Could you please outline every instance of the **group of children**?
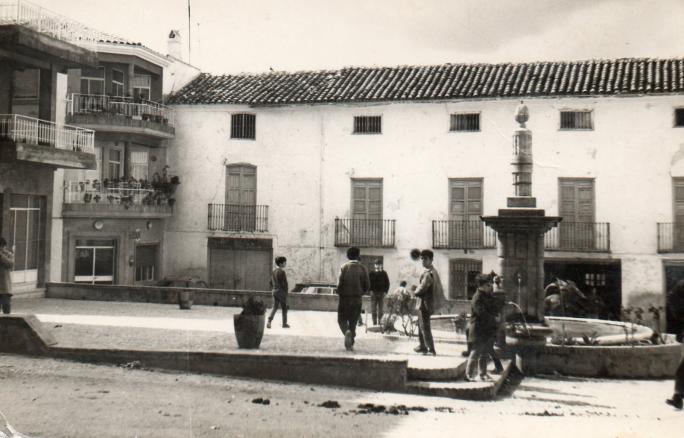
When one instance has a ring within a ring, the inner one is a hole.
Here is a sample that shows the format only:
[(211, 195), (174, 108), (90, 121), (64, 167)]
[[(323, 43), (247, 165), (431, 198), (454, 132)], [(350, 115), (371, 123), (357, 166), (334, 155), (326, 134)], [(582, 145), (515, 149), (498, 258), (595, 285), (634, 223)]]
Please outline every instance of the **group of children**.
[[(347, 251), (348, 261), (342, 265), (337, 283), (338, 305), (337, 315), (339, 327), (344, 336), (344, 347), (351, 352), (355, 342), (357, 325), (362, 312), (362, 296), (370, 292), (374, 302), (373, 311), (374, 323), (379, 323), (382, 317), (382, 299), (389, 286), (388, 282), (379, 287), (377, 281), (372, 281), (366, 268), (360, 261), (360, 248), (350, 247)], [(466, 380), (490, 380), (487, 371), (487, 360), (492, 357), (499, 371), (500, 364), (494, 351), (494, 345), (498, 324), (497, 319), (501, 309), (493, 294), (494, 276), (490, 274), (480, 274), (477, 278), (478, 289), (471, 302), (472, 307), (468, 330), (468, 361), (466, 375)], [(419, 282), (412, 295), (419, 299), (418, 312), (419, 344), (414, 350), (419, 353), (436, 356), (436, 352), (430, 323), (432, 315), (440, 310), (446, 301), (438, 272), (433, 265), (434, 253), (427, 249), (423, 250), (413, 249), (410, 254), (413, 261), (420, 260), (423, 268)], [(282, 310), (283, 327), (288, 329), (287, 318), (287, 296), (288, 290), (287, 277), (284, 270), (287, 260), (281, 256), (275, 259), (276, 266), (271, 277), (274, 305), (268, 319), (267, 327), (270, 328), (279, 306)], [(411, 294), (406, 288), (406, 282), (402, 281), (399, 288), (393, 293), (405, 296)], [(376, 261), (376, 272), (382, 272), (387, 277), (378, 261)]]

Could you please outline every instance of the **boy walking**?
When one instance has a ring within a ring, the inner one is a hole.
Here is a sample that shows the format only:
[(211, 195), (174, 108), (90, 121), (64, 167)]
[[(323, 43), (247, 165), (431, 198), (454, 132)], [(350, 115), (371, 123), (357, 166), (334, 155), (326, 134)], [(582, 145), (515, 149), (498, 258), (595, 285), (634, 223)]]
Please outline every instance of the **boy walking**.
[(271, 283), (274, 302), (273, 308), (269, 316), (267, 324), (267, 328), (271, 328), (271, 324), (279, 305), (282, 309), (282, 328), (291, 328), (287, 323), (287, 306), (288, 284), (286, 274), (284, 270), (287, 261), (285, 257), (280, 256), (275, 258), (276, 267), (273, 271), (271, 277)]
[(342, 266), (338, 280), (337, 293), (339, 295), (338, 312), (338, 324), (344, 336), (344, 342), (345, 348), (352, 352), (355, 338), (357, 322), (361, 312), (362, 304), (362, 295), (369, 291), (370, 285), (367, 269), (359, 262), (360, 252), (359, 248), (355, 247), (350, 247), (347, 251), (347, 257), (349, 261)]

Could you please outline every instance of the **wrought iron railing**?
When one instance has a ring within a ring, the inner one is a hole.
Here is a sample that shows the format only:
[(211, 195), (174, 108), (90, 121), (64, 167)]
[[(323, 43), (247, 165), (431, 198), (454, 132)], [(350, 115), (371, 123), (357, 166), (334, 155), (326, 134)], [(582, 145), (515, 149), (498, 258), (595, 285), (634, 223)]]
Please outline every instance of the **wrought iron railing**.
[(545, 250), (554, 251), (605, 252), (610, 252), (610, 223), (588, 222), (567, 222), (563, 221), (556, 227), (546, 233), (544, 239)]
[(13, 24), (25, 26), (40, 33), (45, 34), (63, 41), (91, 50), (95, 49), (99, 41), (105, 41), (123, 43), (128, 41), (122, 38), (98, 31), (74, 20), (41, 7), (25, 0), (6, 0), (0, 2), (0, 25)]
[(432, 247), (436, 249), (490, 249), (496, 247), (496, 232), (491, 228), (487, 226), (480, 220), (432, 220)]
[(208, 229), (214, 231), (235, 231), (264, 232), (268, 232), (268, 206), (262, 205), (219, 204), (208, 204)]
[(70, 125), (58, 125), (52, 122), (15, 114), (0, 114), (0, 139), (8, 139), (17, 142), (50, 147), (66, 150), (94, 153), (94, 131)]
[(386, 248), (391, 248), (395, 246), (395, 220), (377, 219), (341, 219), (335, 218), (335, 246), (352, 246), (363, 247)]
[(657, 223), (658, 253), (678, 252), (684, 252), (684, 223), (679, 223), (676, 222), (672, 223)]
[(137, 101), (132, 98), (102, 95), (92, 95), (73, 93), (67, 101), (67, 106), (66, 110), (68, 115), (84, 114), (115, 115), (152, 121), (173, 126), (174, 122), (175, 111), (171, 108), (159, 103), (147, 100)]

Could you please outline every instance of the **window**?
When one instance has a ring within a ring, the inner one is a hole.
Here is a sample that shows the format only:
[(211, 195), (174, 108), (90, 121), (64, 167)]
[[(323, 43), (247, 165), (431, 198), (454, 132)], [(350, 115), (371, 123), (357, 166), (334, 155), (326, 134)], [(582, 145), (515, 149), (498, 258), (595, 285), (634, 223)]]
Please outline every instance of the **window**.
[(116, 70), (112, 70), (112, 96), (124, 96), (124, 76), (123, 72)]
[(37, 99), (39, 95), (40, 71), (36, 69), (28, 69), (23, 71), (15, 71), (13, 79), (13, 97), (19, 99)]
[(135, 99), (150, 100), (151, 98), (151, 75), (134, 74), (132, 80), (133, 96)]
[(675, 111), (675, 127), (684, 127), (684, 108), (676, 108)]
[(255, 139), (255, 134), (256, 116), (253, 114), (240, 113), (240, 114), (231, 114), (231, 138), (238, 139)]
[(590, 273), (586, 272), (585, 275), (585, 285), (595, 287), (602, 286), (606, 286), (606, 273)]
[(105, 85), (104, 78), (105, 76), (104, 67), (99, 67), (95, 69), (83, 69), (81, 72), (81, 94), (102, 95), (105, 93)]
[(354, 116), (354, 128), (353, 132), (357, 134), (381, 134), (382, 131), (381, 116)]
[(37, 280), (37, 274), (40, 262), (40, 255), (44, 245), (45, 209), (46, 202), (44, 197), (19, 194), (11, 194), (10, 198), (8, 238), (8, 245), (15, 253), (15, 262), (12, 274), (12, 279), (14, 283), (32, 282)]
[(132, 177), (139, 181), (148, 179), (148, 151), (135, 151), (131, 152), (130, 167), (131, 178)]
[(450, 121), (450, 131), (480, 131), (480, 113), (465, 113), (463, 114), (451, 114)]
[(577, 130), (589, 130), (593, 129), (592, 111), (588, 110), (584, 110), (580, 111), (560, 111), (560, 129)]
[(108, 172), (108, 177), (111, 179), (119, 178), (121, 175), (121, 151), (113, 149), (109, 149)]
[(476, 276), (482, 272), (482, 261), (473, 259), (451, 259), (449, 263), (450, 265), (450, 284), (449, 299), (471, 300), (477, 289)]
[(116, 240), (90, 239), (77, 239), (75, 247), (74, 276), (74, 282), (82, 282), (94, 284), (114, 284)]

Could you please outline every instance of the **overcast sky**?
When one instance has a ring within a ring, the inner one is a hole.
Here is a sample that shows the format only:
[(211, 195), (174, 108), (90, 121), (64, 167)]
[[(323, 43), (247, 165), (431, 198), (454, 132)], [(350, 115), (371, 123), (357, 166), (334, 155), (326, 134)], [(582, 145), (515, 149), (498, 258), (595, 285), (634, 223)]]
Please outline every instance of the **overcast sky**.
[[(207, 72), (216, 73), (262, 72), (270, 69), (291, 71), (362, 66), (423, 65), (440, 63), (527, 61), (630, 57), (684, 57), (684, 0), (191, 0), (191, 62)], [(87, 25), (138, 42), (166, 54), (169, 29), (179, 29), (186, 47), (188, 40), (188, 0), (32, 0), (37, 4)]]

